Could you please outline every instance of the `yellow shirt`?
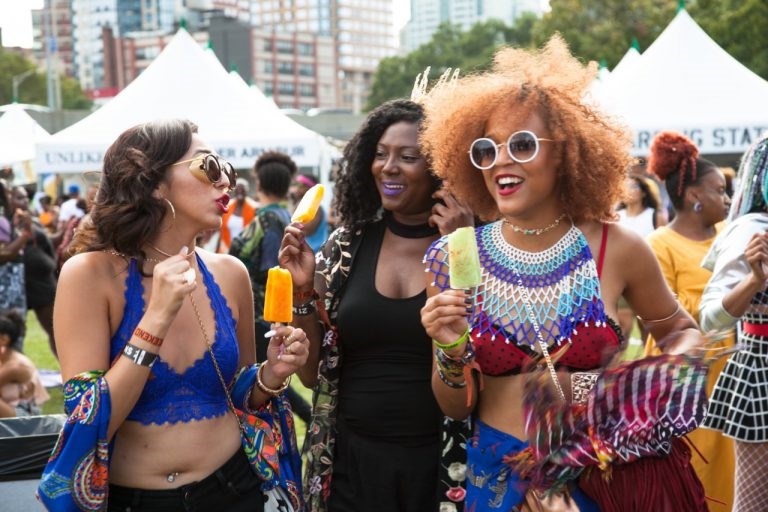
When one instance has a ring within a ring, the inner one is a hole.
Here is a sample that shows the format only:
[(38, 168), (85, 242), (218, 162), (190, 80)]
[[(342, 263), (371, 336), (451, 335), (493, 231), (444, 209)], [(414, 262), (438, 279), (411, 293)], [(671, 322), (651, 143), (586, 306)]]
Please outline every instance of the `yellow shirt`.
[[(656, 230), (646, 238), (658, 260), (665, 279), (683, 308), (690, 313), (698, 323), (699, 317), (699, 304), (705, 287), (712, 272), (701, 267), (701, 263), (713, 243), (714, 238), (702, 241), (692, 240), (674, 231), (667, 225)], [(709, 462), (707, 464), (695, 451), (692, 455), (692, 464), (704, 486), (706, 495), (724, 503), (707, 502), (711, 511), (730, 511), (733, 500), (733, 485), (735, 465), (733, 441), (725, 437), (720, 432), (699, 428), (686, 436)], [(727, 358), (720, 358), (710, 366), (707, 385), (709, 396)], [(646, 356), (660, 353), (653, 338), (649, 336), (645, 349)], [(734, 340), (730, 339), (715, 346), (732, 346)], [(717, 233), (722, 227), (722, 223), (716, 226)]]
[(651, 247), (661, 267), (665, 280), (676, 295), (681, 306), (692, 315), (698, 323), (699, 305), (703, 291), (711, 275), (710, 271), (701, 267), (701, 263), (713, 242), (714, 238), (702, 241), (692, 240), (678, 233), (667, 226), (663, 226), (647, 236), (646, 240)]

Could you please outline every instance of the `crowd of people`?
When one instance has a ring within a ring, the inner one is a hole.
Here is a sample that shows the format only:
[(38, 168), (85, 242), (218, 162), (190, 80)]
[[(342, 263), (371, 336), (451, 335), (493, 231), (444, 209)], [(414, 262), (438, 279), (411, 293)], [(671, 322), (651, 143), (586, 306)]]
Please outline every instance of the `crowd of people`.
[[(642, 169), (631, 157), (628, 129), (581, 101), (597, 70), (575, 59), (557, 35), (542, 50), (502, 49), (487, 72), (442, 80), (410, 99), (392, 100), (373, 110), (346, 146), (334, 179), (332, 208), (306, 223), (291, 222), (291, 212), (319, 177), (301, 171), (287, 154), (262, 153), (246, 180), (210, 148), (188, 120), (153, 121), (124, 131), (106, 153), (100, 181), (83, 199), (74, 185), (58, 208), (46, 196), (29, 203), (29, 189), (3, 186), (0, 234), (0, 417), (37, 413), (45, 394), (35, 367), (23, 353), (24, 313), (34, 310), (60, 362), (68, 420), (43, 475), (37, 495), (50, 510), (119, 510), (414, 511), (759, 511), (768, 496), (760, 478), (768, 462), (768, 381), (766, 377), (768, 246), (768, 134), (755, 143), (742, 160), (732, 198), (726, 174), (681, 133), (658, 133)], [(471, 226), (479, 252), (480, 280), (471, 288), (452, 287), (452, 232)], [(293, 284), (293, 320), (286, 324), (263, 319), (268, 270), (278, 265), (290, 273)], [(624, 356), (632, 334), (645, 344), (645, 353), (632, 360)], [(295, 442), (294, 413), (308, 425), (303, 450)], [(311, 405), (289, 384), (294, 373), (313, 394)]]

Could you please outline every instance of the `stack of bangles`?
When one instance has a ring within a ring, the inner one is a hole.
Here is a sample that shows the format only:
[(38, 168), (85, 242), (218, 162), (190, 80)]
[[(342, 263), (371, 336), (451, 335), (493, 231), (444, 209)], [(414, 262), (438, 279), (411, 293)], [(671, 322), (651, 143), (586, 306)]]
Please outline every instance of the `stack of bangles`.
[(256, 383), (258, 388), (264, 393), (270, 396), (276, 396), (278, 395), (287, 389), (291, 381), (291, 375), (289, 375), (279, 387), (274, 389), (269, 387), (264, 384), (263, 380), (263, 372), (267, 365), (267, 361), (264, 361), (258, 368), (256, 378), (257, 376)]
[[(448, 344), (443, 344), (433, 339), (433, 343), (437, 349), (435, 353), (437, 372), (442, 382), (448, 386), (455, 389), (467, 387), (467, 383), (464, 377), (464, 367), (470, 364), (474, 358), (474, 349), (470, 335), (470, 330), (468, 326), (467, 329), (455, 342)], [(446, 351), (459, 346), (466, 342), (464, 353), (460, 356), (452, 356), (447, 354)], [(459, 382), (450, 379), (463, 378)]]

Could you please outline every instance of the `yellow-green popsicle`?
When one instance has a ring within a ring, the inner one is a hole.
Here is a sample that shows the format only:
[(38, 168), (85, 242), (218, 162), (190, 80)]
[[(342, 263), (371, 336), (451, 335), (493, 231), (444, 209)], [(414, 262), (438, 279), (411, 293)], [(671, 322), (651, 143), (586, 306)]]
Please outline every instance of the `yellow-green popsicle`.
[(451, 289), (465, 289), (478, 286), (482, 283), (481, 270), (478, 249), (475, 235), (475, 231), (473, 227), (463, 227), (457, 229), (448, 236), (449, 262), (449, 276)]

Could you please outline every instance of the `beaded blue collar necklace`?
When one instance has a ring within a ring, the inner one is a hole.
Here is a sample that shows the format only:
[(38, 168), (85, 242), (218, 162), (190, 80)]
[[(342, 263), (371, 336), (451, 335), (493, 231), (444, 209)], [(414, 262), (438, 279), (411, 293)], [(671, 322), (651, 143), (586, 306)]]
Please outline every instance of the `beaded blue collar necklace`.
[[(549, 248), (539, 252), (523, 251), (509, 244), (503, 237), (501, 221), (478, 229), (477, 236), (484, 283), (476, 290), (475, 303), (483, 306), (474, 309), (470, 322), (483, 333), (490, 333), (493, 339), (500, 335), (508, 344), (512, 337), (517, 343), (535, 345), (537, 338), (530, 316), (534, 317), (538, 323), (544, 340), (558, 344), (571, 341), (572, 336), (578, 334), (577, 327), (581, 324), (602, 326), (607, 324), (595, 262), (583, 233), (573, 225), (559, 241)], [(527, 304), (531, 309), (526, 312)]]

